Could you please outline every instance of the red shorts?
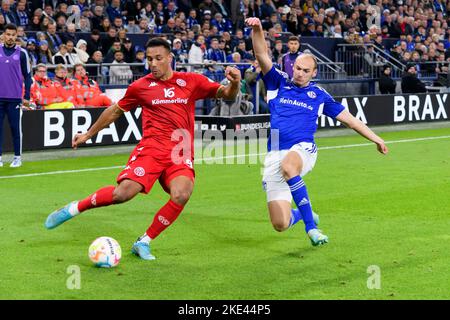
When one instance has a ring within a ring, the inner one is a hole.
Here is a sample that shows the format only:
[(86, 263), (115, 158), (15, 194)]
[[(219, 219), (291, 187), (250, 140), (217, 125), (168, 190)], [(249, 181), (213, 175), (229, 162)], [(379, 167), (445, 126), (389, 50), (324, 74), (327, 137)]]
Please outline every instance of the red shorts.
[(117, 177), (117, 184), (126, 179), (129, 179), (139, 183), (145, 188), (141, 191), (146, 194), (149, 193), (155, 181), (159, 179), (160, 184), (167, 193), (170, 193), (169, 187), (170, 181), (179, 176), (185, 176), (189, 178), (193, 181), (195, 180), (195, 171), (194, 171), (191, 158), (180, 161), (182, 163), (174, 163), (170, 157), (164, 156), (153, 151), (154, 147), (138, 145), (132, 152), (125, 168)]

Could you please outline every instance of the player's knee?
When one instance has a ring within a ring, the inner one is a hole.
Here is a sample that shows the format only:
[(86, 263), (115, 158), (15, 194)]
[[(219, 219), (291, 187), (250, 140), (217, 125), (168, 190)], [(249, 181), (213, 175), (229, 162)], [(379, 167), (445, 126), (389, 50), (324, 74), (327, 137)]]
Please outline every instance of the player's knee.
[(116, 203), (122, 203), (127, 201), (134, 197), (134, 195), (129, 192), (125, 190), (119, 190), (119, 188), (116, 188), (113, 193), (113, 202)]
[(298, 175), (299, 175), (299, 168), (294, 164), (287, 162), (281, 164), (281, 172), (285, 180), (290, 180), (289, 179)]
[(183, 206), (187, 203), (190, 198), (191, 194), (191, 191), (189, 190), (178, 189), (174, 189), (172, 190), (171, 191), (171, 200), (176, 203)]
[(288, 224), (282, 221), (273, 221), (272, 224), (273, 228), (278, 232), (282, 232), (288, 229)]

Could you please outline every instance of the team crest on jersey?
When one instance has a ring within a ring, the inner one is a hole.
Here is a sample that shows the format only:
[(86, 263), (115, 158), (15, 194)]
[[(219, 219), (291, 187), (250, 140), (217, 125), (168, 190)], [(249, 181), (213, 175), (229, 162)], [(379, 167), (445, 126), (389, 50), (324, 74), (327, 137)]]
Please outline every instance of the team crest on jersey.
[(182, 79), (177, 79), (176, 82), (180, 87), (185, 87), (186, 85), (186, 81)]
[(313, 99), (317, 97), (316, 93), (312, 91), (308, 91), (307, 94), (309, 97)]
[(136, 167), (134, 170), (134, 174), (139, 177), (141, 177), (145, 175), (145, 171), (144, 168), (140, 167)]

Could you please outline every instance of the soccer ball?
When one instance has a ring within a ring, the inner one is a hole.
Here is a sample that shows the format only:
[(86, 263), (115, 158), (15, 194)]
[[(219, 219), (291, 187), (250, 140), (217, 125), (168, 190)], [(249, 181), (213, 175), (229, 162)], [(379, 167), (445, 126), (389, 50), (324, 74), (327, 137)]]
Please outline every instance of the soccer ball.
[(118, 265), (120, 261), (122, 251), (120, 246), (118, 242), (114, 239), (110, 237), (99, 237), (93, 241), (89, 248), (89, 257), (92, 262), (98, 267), (110, 268)]

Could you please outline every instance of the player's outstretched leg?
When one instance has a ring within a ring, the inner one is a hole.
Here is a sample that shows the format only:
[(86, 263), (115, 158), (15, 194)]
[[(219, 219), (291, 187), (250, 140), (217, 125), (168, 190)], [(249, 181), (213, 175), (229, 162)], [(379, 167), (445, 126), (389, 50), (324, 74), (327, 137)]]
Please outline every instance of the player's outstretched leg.
[(45, 225), (46, 229), (51, 229), (55, 228), (65, 222), (78, 215), (82, 212), (95, 207), (100, 207), (109, 205), (114, 203), (113, 194), (115, 187), (113, 186), (108, 186), (98, 190), (98, 191), (86, 198), (80, 201), (76, 201), (72, 202), (64, 207), (57, 210), (51, 213), (47, 218)]
[(156, 260), (155, 256), (151, 254), (150, 242), (147, 242), (140, 237), (137, 240), (133, 245), (131, 251), (134, 254), (145, 260)]
[(58, 226), (66, 221), (70, 219), (74, 216), (70, 212), (70, 208), (74, 206), (76, 206), (77, 202), (72, 202), (67, 205), (55, 211), (48, 216), (44, 226), (48, 229), (52, 229)]

